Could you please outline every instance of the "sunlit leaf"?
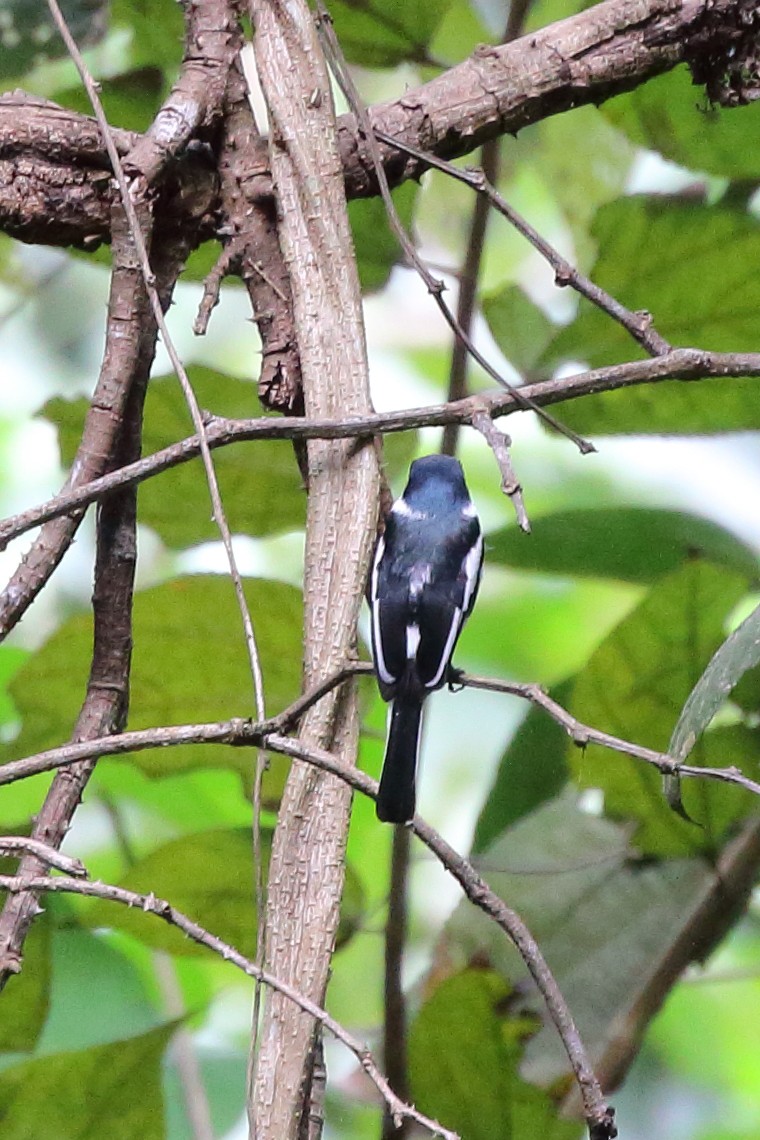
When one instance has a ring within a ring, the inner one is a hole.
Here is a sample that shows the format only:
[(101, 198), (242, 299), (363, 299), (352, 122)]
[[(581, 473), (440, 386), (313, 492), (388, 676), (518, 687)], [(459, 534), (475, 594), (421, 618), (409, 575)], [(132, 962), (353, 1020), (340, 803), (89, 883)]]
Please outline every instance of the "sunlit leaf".
[[(166, 900), (200, 925), (247, 956), (255, 955), (256, 939), (256, 917), (251, 828), (199, 832), (168, 842), (147, 855), (132, 867), (118, 885), (142, 894), (153, 894)], [(91, 927), (108, 926), (130, 933), (153, 947), (180, 954), (206, 955), (210, 952), (156, 916), (103, 900), (98, 900), (85, 914)], [(271, 834), (264, 832), (262, 838), (268, 856)]]
[[(292, 446), (288, 441), (262, 441), (258, 443), (239, 443), (213, 451), (213, 457), (224, 507), (232, 532), (259, 536), (301, 527), (305, 517), (305, 497)], [(154, 528), (169, 546), (181, 547), (220, 537), (212, 516), (209, 493), (200, 458), (171, 469), (141, 485), (138, 497), (138, 519)], [(152, 379), (146, 400), (143, 448), (146, 453), (157, 451), (195, 433), (179, 381), (172, 375)], [(200, 408), (223, 417), (253, 417), (260, 413), (254, 385), (197, 365), (188, 371)], [(88, 402), (53, 399), (43, 408), (43, 415), (58, 427), (63, 461), (69, 465), (74, 459)]]
[[(225, 576), (199, 575), (181, 578), (136, 594), (134, 612), (134, 648), (129, 729), (217, 720), (253, 714), (253, 692), (241, 621), (232, 585)], [(10, 688), (24, 723), (19, 737), (0, 751), (4, 759), (32, 754), (66, 741), (85, 693), (92, 643), (92, 624), (89, 615), (80, 615), (68, 620), (17, 674)], [(299, 691), (302, 648), (300, 592), (279, 583), (254, 579), (245, 583), (245, 592), (253, 618), (262, 665), (268, 713), (273, 714), (295, 698)], [(254, 767), (253, 750), (216, 745), (198, 745), (138, 752), (129, 760), (154, 777), (194, 768), (226, 767), (250, 777)], [(276, 802), (283, 783), (285, 764), (274, 759), (264, 779), (264, 803)]]

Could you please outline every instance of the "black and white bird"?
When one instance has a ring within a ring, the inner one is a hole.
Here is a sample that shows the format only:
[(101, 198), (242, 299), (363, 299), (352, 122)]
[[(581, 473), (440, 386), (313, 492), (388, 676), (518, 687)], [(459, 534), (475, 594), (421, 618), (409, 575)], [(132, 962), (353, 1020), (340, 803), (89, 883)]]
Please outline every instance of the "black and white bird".
[(379, 820), (401, 824), (411, 819), (415, 811), (415, 781), (424, 698), (449, 680), (450, 663), (461, 629), (475, 602), (482, 570), (483, 540), (480, 525), (457, 459), (433, 454), (412, 462), (407, 487), (387, 516), (385, 530), (377, 542), (371, 582), (372, 649), (380, 691), (385, 701), (392, 701), (386, 750), (376, 807)]

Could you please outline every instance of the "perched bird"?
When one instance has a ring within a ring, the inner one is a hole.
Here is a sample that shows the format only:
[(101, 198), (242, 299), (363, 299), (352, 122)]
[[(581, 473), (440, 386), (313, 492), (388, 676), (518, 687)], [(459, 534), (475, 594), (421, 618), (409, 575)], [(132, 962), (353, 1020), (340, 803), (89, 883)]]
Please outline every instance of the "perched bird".
[(380, 691), (385, 701), (392, 701), (387, 744), (376, 808), (379, 820), (401, 824), (411, 819), (415, 811), (415, 781), (423, 701), (449, 679), (450, 663), (460, 631), (475, 602), (482, 568), (483, 540), (477, 514), (469, 496), (460, 462), (453, 458), (436, 454), (413, 461), (406, 490), (394, 503), (376, 547), (370, 589), (372, 649)]

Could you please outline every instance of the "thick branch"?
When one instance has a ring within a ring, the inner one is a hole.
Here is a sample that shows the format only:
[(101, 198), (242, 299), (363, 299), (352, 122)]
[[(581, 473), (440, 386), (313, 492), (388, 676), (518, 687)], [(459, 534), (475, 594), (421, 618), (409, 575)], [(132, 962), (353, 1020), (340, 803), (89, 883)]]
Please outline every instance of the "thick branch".
[[(509, 133), (575, 106), (599, 103), (685, 61), (702, 70), (707, 59), (715, 73), (732, 68), (730, 52), (739, 42), (742, 12), (751, 13), (756, 0), (608, 0), (573, 17), (501, 47), (480, 47), (469, 59), (426, 84), (370, 111), (372, 126), (412, 146), (448, 159), (470, 153), (487, 139)], [(16, 92), (0, 97), (0, 228), (24, 241), (51, 244), (78, 244), (106, 238), (113, 188), (102, 173), (110, 168), (92, 120)], [(349, 198), (378, 193), (369, 147), (360, 137), (352, 115), (339, 120), (339, 144)], [(391, 186), (419, 175), (425, 166), (385, 145), (381, 155)], [(119, 152), (125, 155), (139, 138), (124, 131), (116, 133)]]
[[(298, 0), (251, 0), (257, 65), (270, 116), (270, 157), (278, 204), (280, 243), (290, 278), (307, 416), (371, 413), (360, 293), (335, 136), (335, 123), (330, 84), (308, 7)], [(271, 857), (267, 914), (267, 959), (275, 973), (321, 1004), (324, 997), (338, 922), (351, 793), (344, 783), (299, 763), (291, 771), (281, 804)], [(308, 494), (304, 586), (305, 619), (304, 672), (308, 687), (325, 680), (351, 656), (378, 510), (379, 470), (374, 447), (316, 440), (308, 446)], [(309, 1117), (315, 1024), (273, 993), (268, 995), (249, 1102), (251, 1129), (257, 1140), (296, 1140)], [(348, 684), (309, 711), (300, 725), (304, 746), (333, 749), (346, 765), (355, 764), (359, 724), (355, 690)]]

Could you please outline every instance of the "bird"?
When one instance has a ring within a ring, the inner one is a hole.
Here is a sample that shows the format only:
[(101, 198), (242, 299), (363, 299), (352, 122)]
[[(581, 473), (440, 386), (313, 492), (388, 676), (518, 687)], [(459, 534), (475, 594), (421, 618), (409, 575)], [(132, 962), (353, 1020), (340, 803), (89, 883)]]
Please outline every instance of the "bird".
[(391, 702), (386, 749), (376, 804), (377, 817), (384, 822), (403, 824), (414, 818), (416, 799), (415, 786), (423, 703), (430, 693), (452, 680), (451, 660), (460, 632), (475, 603), (482, 571), (484, 538), (458, 459), (442, 455), (429, 455), (412, 462), (405, 491), (393, 504), (376, 545), (370, 582), (371, 642), (376, 676), (382, 699)]

